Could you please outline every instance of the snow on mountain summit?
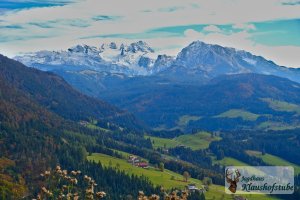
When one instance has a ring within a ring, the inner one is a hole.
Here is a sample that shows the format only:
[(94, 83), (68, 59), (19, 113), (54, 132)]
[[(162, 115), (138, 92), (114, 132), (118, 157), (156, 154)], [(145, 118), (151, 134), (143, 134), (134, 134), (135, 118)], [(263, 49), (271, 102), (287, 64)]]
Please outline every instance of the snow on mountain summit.
[[(101, 44), (100, 47), (100, 52), (99, 54), (102, 59), (113, 64), (121, 65), (129, 67), (141, 67), (145, 68), (149, 70), (153, 67), (153, 64), (157, 56), (152, 48), (146, 43), (142, 41), (137, 42), (129, 44), (130, 45), (123, 44), (123, 43), (119, 45), (113, 42), (109, 44)], [(146, 66), (144, 61), (143, 63), (144, 58), (149, 59), (149, 61)]]
[(131, 75), (143, 75), (151, 73), (153, 70), (155, 61), (158, 55), (155, 52), (146, 42), (139, 41), (131, 44), (118, 44), (114, 42), (100, 44), (98, 47), (86, 45), (77, 45), (68, 49), (65, 51), (39, 51), (34, 53), (30, 53), (15, 57), (15, 59), (31, 67), (43, 66), (47, 66), (44, 70), (50, 71), (59, 66), (64, 67), (68, 66), (89, 68), (98, 71), (107, 71), (115, 73), (123, 73)]
[(165, 55), (159, 55), (145, 42), (140, 41), (129, 44), (121, 43), (119, 44), (114, 42), (101, 44), (95, 46), (81, 45), (77, 45), (64, 51), (41, 51), (27, 54), (15, 57), (15, 59), (29, 66), (48, 71), (58, 71), (91, 70), (99, 72), (114, 73), (121, 73), (127, 76), (146, 75), (158, 74), (177, 77), (181, 80), (184, 75), (187, 79), (193, 77), (198, 80), (203, 78), (208, 79), (216, 77), (220, 75), (229, 74), (252, 73), (274, 75), (289, 78), (290, 80), (299, 81), (299, 70), (279, 66), (271, 61), (267, 60), (260, 56), (256, 56), (250, 53), (245, 51), (213, 44), (209, 44), (199, 41), (193, 42), (179, 52), (176, 58)]

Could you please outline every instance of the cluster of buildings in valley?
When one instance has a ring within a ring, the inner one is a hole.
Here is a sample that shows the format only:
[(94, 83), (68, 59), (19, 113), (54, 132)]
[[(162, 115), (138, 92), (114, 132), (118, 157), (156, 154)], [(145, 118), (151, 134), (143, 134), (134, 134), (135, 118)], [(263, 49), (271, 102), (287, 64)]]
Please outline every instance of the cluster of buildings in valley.
[(142, 168), (148, 168), (149, 166), (148, 162), (144, 161), (140, 158), (136, 156), (132, 155), (131, 154), (128, 158), (128, 163), (130, 163), (135, 166)]
[(202, 193), (204, 193), (206, 190), (203, 188), (201, 188), (201, 189), (196, 186), (196, 184), (188, 184), (186, 187), (186, 189), (190, 192), (194, 192), (198, 191)]
[[(149, 166), (148, 162), (147, 162), (143, 160), (139, 157), (137, 156), (131, 155), (129, 156), (128, 157), (128, 163), (130, 163), (134, 166), (142, 168), (149, 168)], [(197, 188), (196, 184), (188, 184), (186, 187), (186, 188), (189, 192), (193, 192), (197, 191), (201, 192), (205, 192), (205, 189), (201, 189)]]

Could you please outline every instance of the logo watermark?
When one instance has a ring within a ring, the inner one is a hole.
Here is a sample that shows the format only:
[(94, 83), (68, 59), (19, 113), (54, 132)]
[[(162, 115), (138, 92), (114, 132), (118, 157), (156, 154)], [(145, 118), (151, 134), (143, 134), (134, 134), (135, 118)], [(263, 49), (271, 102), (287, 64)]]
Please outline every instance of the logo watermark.
[(231, 166), (225, 168), (225, 192), (229, 194), (282, 194), (290, 194), (294, 193), (294, 168), (289, 166), (258, 166), (254, 167), (250, 166)]

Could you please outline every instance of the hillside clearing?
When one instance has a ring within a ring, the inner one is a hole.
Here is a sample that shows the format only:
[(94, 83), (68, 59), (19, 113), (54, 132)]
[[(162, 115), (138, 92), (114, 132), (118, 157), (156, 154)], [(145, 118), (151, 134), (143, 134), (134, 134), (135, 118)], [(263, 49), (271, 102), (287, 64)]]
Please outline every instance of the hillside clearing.
[(232, 109), (213, 117), (218, 118), (241, 118), (245, 121), (256, 121), (257, 119), (260, 115), (249, 112), (244, 110), (238, 109)]
[[(197, 179), (190, 178), (188, 182), (184, 182), (182, 175), (173, 172), (165, 169), (164, 172), (151, 168), (145, 169), (136, 167), (127, 162), (126, 160), (117, 158), (107, 155), (99, 153), (93, 153), (92, 155), (87, 157), (88, 160), (98, 162), (100, 161), (102, 165), (107, 167), (110, 166), (117, 169), (122, 170), (131, 175), (133, 174), (139, 176), (144, 176), (148, 178), (155, 185), (162, 185), (164, 188), (169, 189), (173, 188), (184, 189), (185, 186), (190, 183), (194, 183), (198, 188), (202, 188), (202, 182)], [(209, 185), (209, 191), (205, 193), (206, 200), (215, 200), (219, 199), (228, 200), (233, 200), (232, 195), (225, 194), (224, 186), (214, 185)], [(274, 200), (279, 199), (274, 197), (263, 195), (242, 195), (250, 200)]]
[(145, 136), (146, 138), (150, 138), (151, 141), (154, 148), (173, 148), (180, 145), (181, 144), (174, 139), (164, 138), (163, 138), (151, 136)]
[(164, 148), (173, 148), (177, 146), (183, 146), (191, 148), (193, 150), (205, 149), (209, 147), (209, 144), (213, 141), (217, 141), (221, 140), (221, 137), (217, 136), (212, 136), (212, 134), (207, 132), (199, 132), (195, 134), (187, 134), (176, 137), (172, 139), (149, 136), (145, 136), (146, 138), (150, 138), (151, 141), (154, 148), (159, 148), (157, 147)]
[(269, 154), (262, 155), (262, 152), (258, 151), (253, 151), (249, 150), (247, 151), (246, 151), (248, 155), (254, 156), (260, 158), (267, 164), (275, 166), (290, 166), (294, 167), (295, 172), (295, 176), (296, 175), (300, 174), (300, 166), (296, 164), (292, 163), (281, 158), (280, 157)]
[(221, 160), (215, 160), (217, 159), (213, 158), (213, 163), (215, 164), (219, 164), (223, 166), (248, 166), (248, 164), (243, 162), (231, 157), (226, 157)]
[(273, 110), (287, 112), (294, 112), (298, 114), (296, 115), (300, 115), (300, 105), (295, 104), (283, 101), (280, 101), (269, 98), (262, 98), (261, 100), (267, 103), (268, 103), (269, 107), (273, 109)]
[(176, 188), (184, 189), (185, 186), (189, 183), (195, 183), (200, 189), (202, 184), (200, 180), (194, 179), (190, 179), (188, 183), (183, 181), (183, 176), (181, 175), (168, 170), (164, 170), (164, 172), (162, 172), (158, 170), (151, 167), (147, 169), (140, 168), (132, 165), (132, 164), (127, 162), (126, 160), (113, 157), (108, 155), (98, 153), (94, 153), (90, 156), (88, 156), (87, 160), (92, 160), (96, 162), (101, 162), (101, 164), (107, 167), (110, 166), (114, 168), (118, 168), (119, 166), (119, 170), (123, 170), (127, 173), (131, 175), (133, 174), (138, 176), (142, 176), (148, 177), (151, 182), (155, 185), (161, 185), (167, 189)]
[(183, 128), (187, 126), (189, 123), (189, 122), (194, 121), (200, 120), (202, 118), (198, 116), (186, 115), (184, 115), (180, 117), (177, 123), (177, 124), (179, 127), (183, 127)]
[(213, 141), (217, 141), (221, 140), (221, 137), (216, 136), (212, 136), (212, 134), (207, 132), (199, 132), (195, 134), (190, 134), (182, 135), (178, 137), (175, 138), (176, 141), (182, 145), (189, 147), (193, 150), (205, 149), (209, 147), (209, 144)]

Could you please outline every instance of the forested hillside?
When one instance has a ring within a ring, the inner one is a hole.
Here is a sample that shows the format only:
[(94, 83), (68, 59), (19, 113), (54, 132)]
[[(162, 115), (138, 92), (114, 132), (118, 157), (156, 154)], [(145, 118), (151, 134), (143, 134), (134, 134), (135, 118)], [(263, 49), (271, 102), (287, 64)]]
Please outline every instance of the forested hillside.
[[(29, 70), (26, 76), (18, 76), (13, 73), (15, 65), (25, 68), (17, 63), (1, 56), (0, 68), (1, 69), (0, 80), (0, 164), (0, 178), (0, 190), (1, 198), (8, 199), (19, 199), (23, 197), (33, 198), (40, 188), (40, 173), (59, 164), (68, 170), (79, 169), (85, 174), (92, 175), (98, 184), (98, 188), (107, 191), (108, 194), (107, 199), (118, 199), (120, 195), (137, 195), (139, 190), (143, 190), (148, 193), (152, 193), (156, 191), (150, 182), (142, 178), (130, 177), (121, 172), (110, 169), (102, 168), (98, 165), (86, 161), (87, 149), (102, 148), (96, 141), (102, 141), (102, 144), (116, 141), (105, 135), (106, 133), (96, 130), (93, 131), (81, 126), (76, 121), (65, 120), (61, 112), (53, 113), (51, 108), (45, 106), (37, 100), (49, 102), (53, 101), (42, 96), (35, 90), (31, 90), (26, 81), (36, 84), (37, 88), (42, 87), (31, 78), (36, 73), (41, 73), (34, 70)], [(56, 89), (62, 86), (54, 83), (51, 87), (39, 92), (47, 94), (49, 89)], [(52, 79), (54, 75), (43, 73), (44, 81), (48, 79)], [(73, 95), (73, 101), (82, 101), (77, 99)], [(58, 101), (57, 107), (64, 107)], [(72, 108), (73, 112), (76, 117), (76, 109)], [(78, 96), (89, 100), (84, 95)], [(29, 90), (33, 92), (30, 95)], [(100, 103), (95, 101), (96, 105)], [(21, 91), (20, 87), (24, 87)], [(96, 111), (101, 113), (101, 110)]]
[(80, 93), (69, 85), (61, 78), (51, 73), (44, 72), (31, 68), (29, 68), (18, 62), (0, 55), (0, 70), (2, 81), (26, 95), (32, 101), (63, 117), (63, 118), (77, 121), (95, 119), (101, 121), (109, 121), (121, 126), (130, 128), (141, 129), (142, 127), (139, 123), (130, 113), (123, 111), (100, 100), (89, 97)]

